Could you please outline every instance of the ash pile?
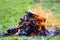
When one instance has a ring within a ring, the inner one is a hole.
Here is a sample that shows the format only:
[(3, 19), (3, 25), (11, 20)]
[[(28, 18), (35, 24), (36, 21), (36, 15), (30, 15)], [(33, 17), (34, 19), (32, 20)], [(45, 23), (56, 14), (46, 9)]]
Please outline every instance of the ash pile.
[(27, 11), (28, 12), (24, 12), (26, 13), (23, 18), (20, 18), (20, 21), (17, 27), (15, 28), (8, 29), (7, 31), (2, 34), (3, 36), (14, 35), (18, 35), (21, 36), (19, 35), (30, 36), (46, 36), (50, 35), (54, 36), (55, 35), (60, 34), (60, 30), (57, 31), (57, 30), (49, 32), (45, 27), (45, 23), (46, 19), (42, 17), (39, 16)]

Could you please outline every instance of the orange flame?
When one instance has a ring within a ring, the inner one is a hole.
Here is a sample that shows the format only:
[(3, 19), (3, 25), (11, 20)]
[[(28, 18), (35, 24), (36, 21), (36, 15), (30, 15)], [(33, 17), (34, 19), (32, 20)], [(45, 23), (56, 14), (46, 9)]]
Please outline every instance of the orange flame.
[(45, 23), (41, 23), (45, 25), (48, 30), (47, 26), (48, 27), (50, 28), (51, 27), (55, 27), (57, 24), (57, 28), (60, 28), (58, 25), (60, 25), (57, 19), (54, 15), (54, 11), (50, 10), (51, 9), (44, 10), (42, 6), (40, 5), (35, 6), (33, 9), (32, 9), (28, 11), (32, 12), (32, 13), (37, 15), (41, 17), (37, 18), (40, 19), (42, 17), (46, 19), (46, 22)]

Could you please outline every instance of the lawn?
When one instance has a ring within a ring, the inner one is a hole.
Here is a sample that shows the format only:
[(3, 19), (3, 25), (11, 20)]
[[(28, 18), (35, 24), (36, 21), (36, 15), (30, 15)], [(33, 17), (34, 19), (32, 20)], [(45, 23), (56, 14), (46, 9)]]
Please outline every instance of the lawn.
[[(21, 18), (25, 15), (25, 11), (26, 11), (32, 8), (38, 4), (43, 6), (44, 9), (51, 9), (55, 10), (55, 14), (54, 15), (58, 18), (56, 19), (60, 20), (60, 1), (58, 0), (47, 0), (43, 1), (45, 0), (39, 0), (41, 1), (37, 0), (39, 1), (33, 0), (28, 1), (30, 0), (0, 0), (0, 32), (7, 31), (5, 30), (11, 27), (11, 26), (15, 26), (14, 27), (20, 22), (20, 18)], [(12, 37), (8, 37), (0, 38), (0, 40), (41, 40), (39, 39), (43, 40), (47, 39), (45, 40), (60, 40), (60, 37), (59, 39), (60, 36), (53, 37), (44, 37), (44, 39), (41, 38), (43, 37), (29, 37), (21, 36), (23, 37), (15, 36), (10, 36)]]

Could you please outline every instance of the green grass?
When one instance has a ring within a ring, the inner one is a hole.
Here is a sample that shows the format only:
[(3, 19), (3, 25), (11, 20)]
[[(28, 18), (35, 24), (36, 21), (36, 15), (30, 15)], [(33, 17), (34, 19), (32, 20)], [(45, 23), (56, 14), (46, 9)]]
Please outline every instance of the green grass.
[(15, 26), (19, 23), (21, 17), (23, 17), (25, 13), (25, 10), (26, 12), (29, 8), (30, 6), (30, 8), (34, 6), (34, 4), (32, 4), (32, 1), (25, 0), (27, 1), (23, 0), (24, 1), (20, 0), (16, 1), (18, 0), (0, 0), (0, 30), (1, 28), (0, 32), (1, 32), (12, 25), (16, 25)]
[[(59, 2), (55, 2), (56, 0), (55, 1), (51, 0), (46, 0), (43, 2), (37, 3), (32, 0), (28, 1), (30, 0), (0, 0), (0, 32), (6, 31), (6, 29), (7, 29), (11, 26), (15, 26), (20, 22), (20, 18), (21, 18), (25, 15), (25, 11), (29, 10), (29, 9), (34, 7), (34, 6), (38, 4), (42, 5), (44, 9), (51, 9), (55, 10), (55, 15), (59, 21), (60, 19), (60, 1), (58, 0), (57, 1)], [(10, 37), (8, 37), (0, 38), (0, 40), (43, 40), (39, 37), (26, 37), (22, 36), (24, 37), (12, 36)], [(57, 37), (50, 37), (52, 38), (47, 37), (44, 39), (49, 40), (60, 40), (59, 36), (55, 36)]]
[(0, 40), (60, 40), (60, 36), (50, 37), (51, 36), (47, 37), (49, 36), (45, 37), (36, 36), (32, 37), (20, 36), (9, 36), (11, 37), (6, 37), (0, 38)]

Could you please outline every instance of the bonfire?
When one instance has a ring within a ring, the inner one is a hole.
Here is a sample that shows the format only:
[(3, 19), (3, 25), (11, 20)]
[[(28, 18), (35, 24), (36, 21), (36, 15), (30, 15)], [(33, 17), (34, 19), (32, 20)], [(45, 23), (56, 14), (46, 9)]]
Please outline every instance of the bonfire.
[[(38, 6), (34, 7), (34, 8), (29, 10), (24, 13), (26, 13), (23, 18), (20, 18), (20, 20), (21, 20), (16, 28), (8, 29), (5, 33), (1, 34), (4, 36), (11, 35), (19, 35), (32, 36), (46, 36), (50, 35), (53, 36), (57, 34), (60, 34), (60, 28), (59, 30), (60, 26), (59, 28), (59, 23), (55, 16), (54, 15), (54, 11), (53, 10), (49, 10), (48, 8), (48, 10), (44, 10), (41, 6)], [(58, 28), (57, 30), (55, 29)]]

